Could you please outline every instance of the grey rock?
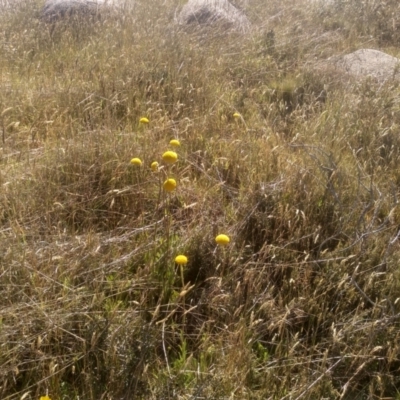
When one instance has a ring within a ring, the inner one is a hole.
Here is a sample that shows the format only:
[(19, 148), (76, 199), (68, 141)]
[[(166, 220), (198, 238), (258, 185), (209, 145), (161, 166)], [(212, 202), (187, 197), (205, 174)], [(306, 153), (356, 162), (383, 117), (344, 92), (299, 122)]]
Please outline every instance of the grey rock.
[(215, 26), (243, 32), (247, 31), (250, 27), (250, 22), (244, 14), (227, 0), (189, 0), (187, 4), (185, 4), (178, 16), (178, 23), (182, 25), (191, 26)]
[(5, 11), (8, 12), (15, 12), (24, 9), (24, 10), (29, 9), (37, 9), (35, 0), (0, 0), (0, 13)]
[(127, 2), (116, 0), (47, 0), (44, 5), (41, 12), (41, 16), (43, 20), (51, 22), (58, 20), (62, 20), (71, 17), (93, 17), (100, 16), (101, 12), (111, 11), (120, 8), (126, 8), (129, 3)]
[(371, 49), (361, 49), (341, 57), (333, 58), (334, 64), (348, 74), (358, 79), (370, 77), (380, 82), (400, 77), (400, 59), (397, 58), (380, 51)]

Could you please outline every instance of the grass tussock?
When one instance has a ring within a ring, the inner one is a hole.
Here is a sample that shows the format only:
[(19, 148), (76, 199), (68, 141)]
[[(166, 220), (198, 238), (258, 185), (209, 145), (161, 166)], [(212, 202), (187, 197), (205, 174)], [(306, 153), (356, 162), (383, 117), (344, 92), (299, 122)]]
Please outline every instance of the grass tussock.
[[(380, 86), (371, 80), (349, 83), (335, 72), (314, 67), (321, 60), (363, 47), (378, 48), (394, 55), (398, 39), (395, 16), (400, 11), (396, 2), (333, 1), (329, 3), (272, 1), (268, 6), (257, 0), (237, 3), (253, 24), (247, 35), (215, 28), (189, 31), (173, 22), (181, 2), (170, 0), (153, 6), (139, 1), (126, 13), (84, 22), (46, 24), (39, 19), (41, 3), (31, 2), (15, 8), (3, 8), (0, 15), (0, 141), (0, 228), (1, 238), (0, 265), (0, 396), (2, 400), (51, 398), (56, 399), (396, 399), (400, 397), (399, 322), (399, 199), (399, 85), (391, 80)], [(170, 165), (161, 160), (165, 150), (176, 151), (178, 160)], [(216, 244), (215, 237), (222, 232), (231, 238), (226, 246)], [(162, 187), (168, 177), (178, 185), (169, 192)], [(188, 264), (177, 265), (174, 260), (178, 254), (187, 256)], [(179, 139), (179, 147), (169, 144), (171, 139)], [(159, 169), (149, 167), (156, 160)]]

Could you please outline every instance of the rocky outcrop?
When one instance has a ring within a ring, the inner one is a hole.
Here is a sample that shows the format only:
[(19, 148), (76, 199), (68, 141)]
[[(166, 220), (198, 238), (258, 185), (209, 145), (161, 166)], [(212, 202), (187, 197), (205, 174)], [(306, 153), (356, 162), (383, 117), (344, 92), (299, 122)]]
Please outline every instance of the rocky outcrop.
[(178, 17), (178, 23), (182, 25), (195, 27), (204, 26), (212, 26), (225, 29), (231, 29), (242, 32), (247, 31), (250, 27), (250, 23), (246, 16), (239, 9), (234, 6), (227, 0), (190, 0), (182, 9)]
[(370, 77), (381, 82), (396, 78), (400, 78), (400, 59), (397, 58), (380, 51), (371, 49), (361, 49), (341, 57), (338, 57), (333, 60), (335, 66), (341, 69), (347, 74), (358, 79)]
[(126, 4), (121, 1), (113, 0), (47, 0), (41, 11), (41, 16), (43, 20), (51, 22), (66, 19), (72, 17), (94, 17), (99, 16), (103, 12), (111, 11), (125, 6)]

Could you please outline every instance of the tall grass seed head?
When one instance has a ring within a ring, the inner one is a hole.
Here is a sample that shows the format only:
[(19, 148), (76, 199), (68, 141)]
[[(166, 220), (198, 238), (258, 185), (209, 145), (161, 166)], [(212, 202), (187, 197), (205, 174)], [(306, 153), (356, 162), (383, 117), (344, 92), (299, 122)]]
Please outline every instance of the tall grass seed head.
[(178, 158), (178, 156), (176, 152), (172, 151), (166, 151), (162, 156), (163, 161), (167, 164), (172, 164), (176, 162)]
[(140, 118), (139, 122), (142, 124), (147, 124), (149, 123), (149, 119), (145, 117), (141, 117), (143, 118)]
[(169, 143), (171, 146), (178, 147), (180, 146), (180, 141), (177, 139), (171, 139)]
[(215, 240), (218, 245), (225, 246), (229, 244), (230, 240), (229, 236), (228, 236), (224, 234), (220, 234), (216, 236)]
[(171, 178), (170, 178), (166, 180), (163, 185), (165, 191), (170, 192), (174, 191), (176, 188), (177, 184), (175, 179)]
[(188, 258), (184, 255), (178, 255), (175, 259), (175, 263), (179, 265), (186, 265), (188, 262)]
[(132, 158), (130, 162), (133, 165), (137, 166), (141, 166), (142, 164), (142, 162), (140, 158)]

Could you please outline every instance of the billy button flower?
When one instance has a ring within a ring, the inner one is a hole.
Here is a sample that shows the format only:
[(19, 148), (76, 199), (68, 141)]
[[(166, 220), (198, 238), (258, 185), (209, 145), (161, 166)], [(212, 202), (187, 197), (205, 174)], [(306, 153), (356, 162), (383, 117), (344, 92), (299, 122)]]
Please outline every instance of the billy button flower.
[(178, 255), (175, 259), (175, 263), (179, 265), (180, 269), (181, 280), (182, 282), (182, 287), (184, 287), (185, 286), (184, 279), (183, 267), (188, 263), (188, 258), (184, 255)]
[(179, 265), (186, 265), (188, 262), (188, 258), (184, 255), (177, 255), (175, 259), (175, 263)]
[(229, 244), (230, 240), (229, 236), (228, 236), (224, 234), (220, 234), (216, 236), (215, 240), (217, 244), (221, 246), (225, 246)]
[(149, 124), (149, 119), (145, 117), (141, 117), (139, 121), (139, 123), (144, 124)]
[(165, 191), (170, 192), (174, 191), (176, 188), (177, 184), (175, 179), (171, 178), (170, 178), (166, 180), (163, 185)]
[(141, 166), (142, 164), (142, 162), (140, 158), (132, 158), (130, 162), (133, 165), (137, 166)]
[[(215, 240), (218, 246), (223, 248), (224, 247), (228, 246), (230, 240), (229, 236), (228, 236), (224, 234), (220, 234), (215, 237)], [(228, 252), (222, 251), (222, 252), (224, 256), (222, 260), (221, 261), (221, 268), (220, 272), (221, 276), (224, 274), (224, 270), (226, 266), (228, 263), (229, 258), (228, 256)]]
[(47, 395), (46, 396), (42, 396), (41, 395), (40, 400), (51, 400), (51, 398)]
[(170, 140), (169, 144), (174, 147), (179, 147), (180, 145), (180, 141), (177, 139), (174, 139)]
[(155, 162), (152, 162), (150, 166), (153, 172), (157, 172), (159, 167), (159, 163), (157, 161), (153, 161)]
[(162, 156), (163, 161), (167, 164), (173, 164), (177, 161), (178, 157), (177, 153), (173, 151), (166, 151)]
[(241, 118), (241, 114), (240, 114), (237, 112), (236, 111), (233, 115), (234, 118), (236, 119), (240, 119)]

